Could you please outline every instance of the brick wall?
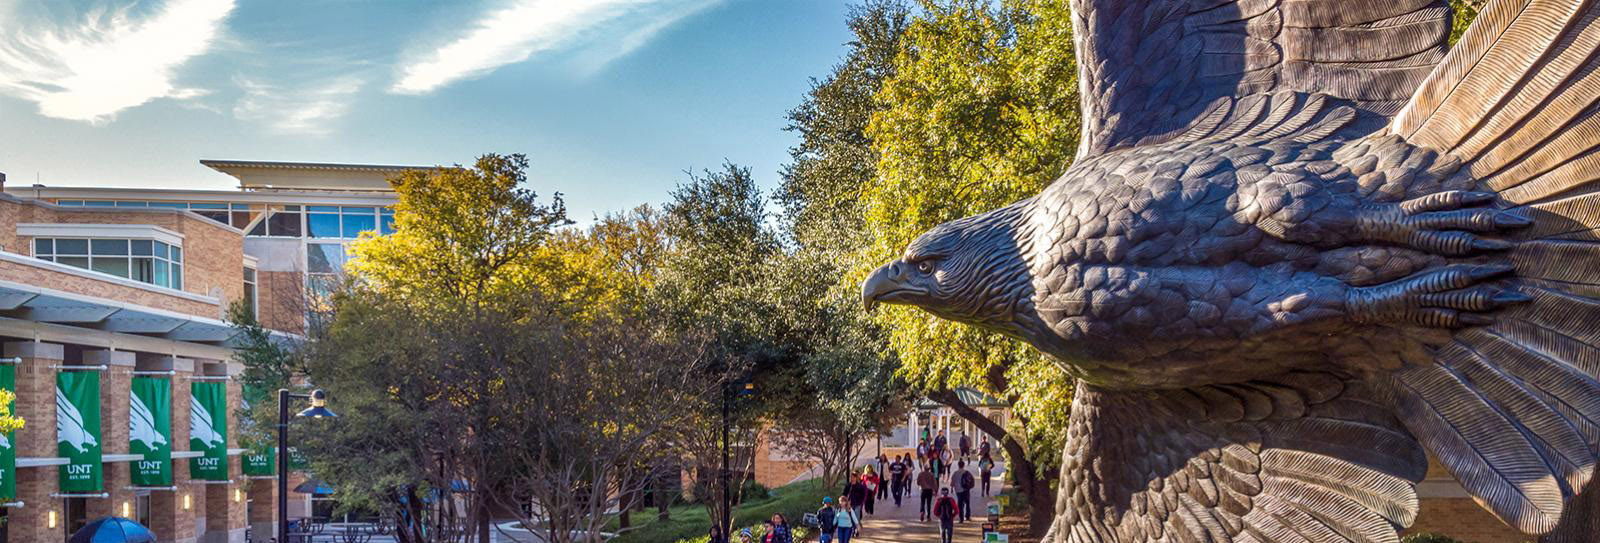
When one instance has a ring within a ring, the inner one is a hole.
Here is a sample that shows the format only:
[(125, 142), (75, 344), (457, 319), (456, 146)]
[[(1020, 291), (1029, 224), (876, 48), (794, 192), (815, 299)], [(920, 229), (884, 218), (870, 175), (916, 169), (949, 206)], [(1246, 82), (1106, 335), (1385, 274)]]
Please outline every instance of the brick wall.
[[(31, 256), (30, 237), (16, 235), (16, 223), (68, 224), (130, 224), (155, 225), (184, 235), (184, 278), (183, 291), (204, 296), (219, 294), (224, 304), (243, 296), (243, 233), (197, 215), (165, 209), (134, 210), (130, 209), (65, 208), (0, 196), (0, 244), (8, 252)], [(45, 285), (59, 289), (215, 318), (220, 316), (220, 307), (196, 308), (182, 304), (177, 297), (151, 298), (149, 291), (122, 286), (112, 289), (101, 285), (96, 293), (83, 292), (55, 286), (55, 282), (71, 276), (54, 273), (44, 282), (35, 277), (12, 277), (19, 267), (0, 268), (0, 278), (33, 284)]]
[(282, 272), (260, 271), (258, 275), (258, 302), (260, 322), (268, 328), (293, 333), (303, 333), (305, 312), (304, 293), (304, 275), (299, 272)]
[[(16, 413), (26, 421), (24, 428), (17, 432), (17, 458), (56, 457), (57, 453), (54, 389), (56, 372), (47, 366), (62, 363), (64, 350), (61, 345), (32, 342), (14, 342), (4, 344), (3, 356), (23, 359), (16, 369)], [(64, 522), (61, 500), (49, 497), (58, 491), (58, 468), (53, 466), (18, 469), (18, 498), (25, 503), (25, 507), (10, 510), (8, 541), (20, 543), (60, 543), (64, 528), (48, 528), (48, 516), (53, 510), (59, 523)]]
[[(101, 408), (101, 442), (103, 454), (127, 454), (129, 450), (129, 416), (132, 372), (135, 364), (135, 353), (103, 350), (92, 350), (83, 352), (82, 363), (86, 365), (107, 365), (108, 369), (102, 373), (100, 394)], [(86, 501), (88, 518), (93, 519), (105, 516), (123, 516), (124, 503), (131, 505), (135, 494), (128, 488), (131, 484), (130, 474), (131, 462), (108, 462), (103, 464), (104, 490), (110, 497), (101, 499), (90, 498)]]

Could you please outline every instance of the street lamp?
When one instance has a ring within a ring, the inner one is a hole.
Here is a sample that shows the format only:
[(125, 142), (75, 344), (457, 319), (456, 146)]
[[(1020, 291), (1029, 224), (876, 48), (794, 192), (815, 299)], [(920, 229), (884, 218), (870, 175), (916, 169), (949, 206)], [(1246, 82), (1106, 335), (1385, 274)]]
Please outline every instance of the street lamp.
[(287, 501), (289, 464), (288, 459), (287, 434), (289, 419), (289, 399), (309, 399), (312, 406), (300, 412), (295, 417), (320, 418), (336, 417), (337, 415), (326, 408), (327, 393), (319, 388), (310, 394), (300, 394), (292, 393), (287, 389), (280, 389), (278, 393), (277, 456), (277, 504), (279, 541), (288, 543), (288, 522)]
[[(722, 500), (722, 536), (725, 541), (732, 541), (731, 494), (731, 472), (729, 468), (729, 431), (730, 427), (729, 414), (732, 395), (729, 391), (730, 381), (724, 379), (722, 399), (722, 464), (721, 475), (723, 491)], [(755, 386), (753, 382), (745, 382), (737, 395), (743, 397), (752, 396), (755, 392)]]

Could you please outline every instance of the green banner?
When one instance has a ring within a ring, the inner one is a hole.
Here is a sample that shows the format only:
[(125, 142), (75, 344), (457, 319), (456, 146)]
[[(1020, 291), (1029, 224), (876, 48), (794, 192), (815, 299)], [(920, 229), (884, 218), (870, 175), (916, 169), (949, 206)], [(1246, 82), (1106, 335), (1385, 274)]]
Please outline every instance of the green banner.
[(225, 384), (221, 382), (191, 382), (190, 429), (190, 450), (205, 453), (200, 457), (190, 459), (190, 477), (196, 480), (223, 481), (228, 479), (227, 438), (227, 409)]
[(242, 472), (246, 476), (271, 476), (276, 474), (276, 457), (274, 448), (267, 447), (257, 451), (253, 451), (243, 456)]
[(142, 454), (144, 458), (133, 463), (130, 477), (132, 486), (167, 487), (174, 484), (172, 475), (171, 414), (171, 383), (167, 377), (134, 377), (131, 382), (129, 452), (133, 454)]
[(98, 493), (103, 491), (101, 430), (99, 393), (100, 377), (98, 372), (87, 371), (83, 372), (62, 372), (57, 374), (56, 398), (58, 454), (69, 462), (59, 468), (59, 485), (61, 493)]
[(309, 458), (301, 451), (294, 447), (288, 447), (289, 459), (288, 463), (290, 470), (299, 471), (308, 470), (310, 467)]
[[(16, 500), (16, 452), (14, 448), (15, 437), (14, 433), (0, 434), (0, 501), (9, 502)], [(15, 380), (15, 364), (2, 364), (0, 368), (0, 388), (13, 393), (13, 401), (6, 406), (8, 413), (15, 417), (15, 406), (14, 395), (16, 391)]]

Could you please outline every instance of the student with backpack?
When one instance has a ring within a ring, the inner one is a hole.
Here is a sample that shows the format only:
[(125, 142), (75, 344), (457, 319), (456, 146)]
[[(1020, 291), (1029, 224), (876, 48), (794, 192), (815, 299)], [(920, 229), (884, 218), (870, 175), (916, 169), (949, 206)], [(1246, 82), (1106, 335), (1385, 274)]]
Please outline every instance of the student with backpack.
[(835, 517), (835, 522), (837, 538), (836, 543), (849, 543), (852, 537), (858, 534), (861, 524), (861, 518), (854, 505), (848, 498), (841, 497), (841, 509)]
[(967, 470), (965, 461), (958, 461), (957, 470), (953, 473), (952, 480), (953, 484), (957, 489), (956, 494), (959, 507), (959, 520), (963, 523), (971, 519), (971, 490), (977, 485), (973, 474)]
[(935, 490), (938, 486), (938, 479), (931, 470), (925, 468), (917, 477), (917, 485), (920, 490), (920, 520), (925, 522), (929, 520), (932, 512), (932, 504)]
[(818, 533), (818, 543), (832, 543), (837, 528), (836, 519), (838, 512), (833, 506), (833, 501), (831, 497), (825, 496), (822, 499), (822, 507), (816, 512)]
[(941, 490), (941, 495), (934, 505), (934, 516), (939, 520), (942, 543), (951, 543), (953, 535), (954, 520), (958, 514), (958, 506), (955, 499), (950, 497), (950, 490), (946, 487)]

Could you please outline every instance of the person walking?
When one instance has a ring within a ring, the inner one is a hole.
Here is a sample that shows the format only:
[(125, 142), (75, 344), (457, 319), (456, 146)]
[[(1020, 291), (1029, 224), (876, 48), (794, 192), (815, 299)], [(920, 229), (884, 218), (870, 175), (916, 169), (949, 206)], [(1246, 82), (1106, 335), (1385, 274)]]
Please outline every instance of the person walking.
[(710, 527), (709, 532), (708, 543), (729, 543), (728, 538), (723, 535), (719, 526), (714, 525)]
[(958, 444), (961, 460), (967, 460), (971, 451), (971, 441), (965, 432), (962, 432), (960, 436)]
[(971, 472), (967, 470), (965, 461), (959, 461), (957, 467), (952, 476), (952, 486), (955, 487), (959, 511), (960, 522), (964, 523), (971, 519), (971, 491), (976, 485), (975, 478)]
[(862, 477), (862, 483), (866, 489), (864, 500), (864, 514), (871, 515), (875, 514), (875, 504), (878, 490), (882, 483), (882, 480), (878, 472), (875, 471), (870, 464), (864, 468), (865, 472)]
[(786, 518), (780, 513), (774, 513), (769, 522), (772, 526), (771, 532), (770, 543), (794, 543), (792, 530), (788, 524)]
[(916, 450), (917, 459), (919, 463), (925, 463), (927, 458), (929, 457), (930, 450), (930, 446), (927, 438), (925, 437), (920, 439)]
[(931, 470), (926, 468), (918, 475), (917, 484), (920, 490), (920, 505), (919, 512), (921, 517), (920, 520), (926, 522), (931, 518), (933, 497), (938, 484), (938, 479)]
[(987, 436), (981, 437), (981, 440), (978, 449), (978, 453), (980, 457), (989, 456), (991, 452), (991, 446)]
[(818, 543), (832, 543), (837, 528), (836, 519), (838, 512), (834, 507), (832, 498), (825, 495), (822, 499), (822, 507), (817, 510), (816, 514), (818, 526)]
[(857, 518), (863, 518), (863, 510), (867, 500), (868, 492), (861, 475), (852, 474), (850, 482), (846, 486), (845, 492), (842, 492), (841, 500), (848, 498), (848, 502), (855, 513)]
[(861, 523), (861, 518), (850, 500), (841, 496), (841, 509), (835, 517), (836, 535), (836, 543), (849, 543), (852, 537), (858, 534)]
[(896, 457), (889, 467), (891, 493), (895, 503), (896, 508), (901, 507), (903, 494), (905, 490), (907, 473), (907, 468), (903, 457)]
[(983, 496), (991, 496), (991, 486), (992, 472), (995, 464), (991, 457), (986, 453), (983, 453), (979, 462), (981, 486)]
[(877, 493), (876, 500), (881, 501), (888, 499), (890, 487), (890, 480), (887, 478), (892, 475), (890, 471), (890, 459), (885, 455), (880, 454), (878, 458), (878, 466), (877, 473), (880, 478), (879, 484), (877, 488)]
[(952, 543), (954, 520), (958, 515), (956, 500), (950, 497), (950, 488), (942, 488), (940, 497), (934, 505), (934, 516), (938, 519), (942, 543)]

